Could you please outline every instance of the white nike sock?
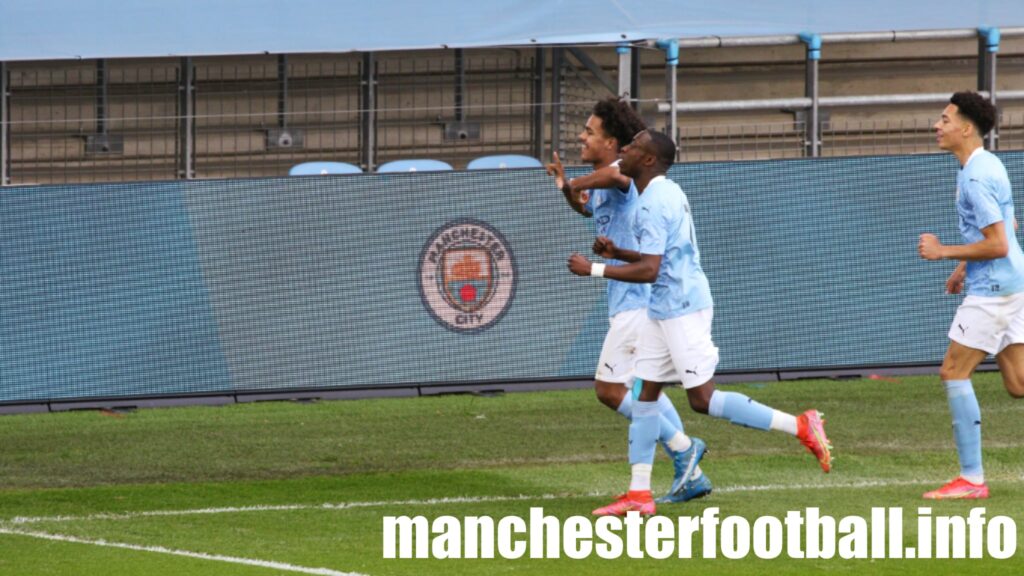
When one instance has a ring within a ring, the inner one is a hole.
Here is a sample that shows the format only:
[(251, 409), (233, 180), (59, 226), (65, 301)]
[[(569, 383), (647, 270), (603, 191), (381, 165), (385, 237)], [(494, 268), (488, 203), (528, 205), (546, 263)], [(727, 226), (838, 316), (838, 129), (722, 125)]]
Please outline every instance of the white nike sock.
[(669, 449), (675, 452), (682, 452), (687, 450), (693, 445), (689, 436), (677, 431), (673, 437), (666, 443)]
[(632, 476), (629, 491), (650, 491), (651, 487), (651, 477), (653, 465), (649, 464), (634, 464), (632, 467)]
[(979, 475), (967, 474), (960, 474), (964, 479), (973, 484), (979, 485), (984, 484), (984, 474)]
[(798, 430), (796, 417), (778, 410), (773, 410), (770, 426), (770, 429), (787, 433), (793, 436), (796, 436)]

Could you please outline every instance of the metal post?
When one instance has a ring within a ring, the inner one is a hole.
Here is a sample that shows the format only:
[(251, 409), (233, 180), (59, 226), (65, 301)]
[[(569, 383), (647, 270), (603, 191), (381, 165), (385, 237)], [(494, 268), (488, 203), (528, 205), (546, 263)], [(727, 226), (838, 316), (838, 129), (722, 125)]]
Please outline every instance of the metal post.
[(288, 88), (288, 64), (287, 55), (281, 53), (278, 57), (278, 86), (279, 90), (278, 99), (278, 107), (279, 117), (278, 121), (279, 127), (283, 130), (287, 128), (287, 110)]
[(96, 130), (97, 134), (106, 134), (107, 128), (105, 120), (108, 97), (108, 91), (107, 68), (105, 59), (97, 59), (96, 64)]
[(808, 33), (801, 33), (800, 38), (806, 45), (806, 69), (805, 96), (812, 101), (808, 112), (805, 130), (805, 155), (814, 158), (819, 157), (821, 152), (819, 101), (819, 65), (822, 41), (820, 35)]
[(639, 104), (641, 80), (641, 52), (640, 48), (632, 47), (630, 56), (631, 64), (630, 91), (634, 109), (639, 109)]
[(564, 49), (556, 47), (552, 49), (552, 75), (551, 98), (551, 149), (553, 153), (557, 151), (562, 156), (560, 132), (561, 128), (562, 100), (561, 90), (562, 88), (562, 69), (564, 65)]
[(621, 43), (617, 46), (618, 62), (618, 95), (621, 97), (628, 97), (633, 100), (637, 96), (631, 92), (632, 70), (632, 56), (630, 46), (626, 43)]
[(531, 139), (533, 155), (543, 162), (545, 158), (544, 149), (544, 81), (546, 66), (546, 54), (544, 48), (539, 47), (535, 49), (533, 78), (532, 101), (533, 106), (531, 111), (532, 127)]
[(455, 49), (455, 70), (456, 78), (454, 99), (455, 111), (455, 118), (456, 122), (463, 122), (466, 116), (464, 107), (465, 103), (466, 83), (464, 56), (463, 49)]
[[(998, 28), (979, 28), (978, 85), (978, 90), (988, 92), (991, 103), (997, 107), (996, 83), (997, 57), (1000, 40), (1000, 32)], [(997, 113), (995, 125), (985, 138), (986, 146), (989, 150), (998, 150), (998, 144), (999, 118)]]
[(363, 169), (367, 172), (373, 171), (376, 167), (377, 135), (377, 65), (375, 54), (371, 52), (363, 53), (361, 69), (360, 118), (361, 148), (361, 162)]
[[(688, 113), (717, 113), (737, 111), (776, 110), (796, 109), (807, 110), (811, 108), (811, 99), (806, 97), (796, 97), (792, 98), (735, 100), (678, 103), (676, 107), (679, 112)], [(863, 96), (843, 96), (819, 97), (820, 108), (922, 104), (947, 104), (950, 96), (948, 92), (940, 93), (898, 94)], [(1024, 91), (1002, 91), (1000, 100), (1024, 100)], [(661, 102), (657, 106), (658, 113), (668, 113), (670, 108), (669, 103)], [(986, 91), (982, 96), (988, 96)]]
[(679, 160), (679, 134), (678, 129), (676, 104), (678, 99), (677, 88), (677, 69), (679, 58), (679, 44), (677, 39), (671, 39), (658, 41), (657, 46), (666, 51), (666, 64), (667, 98), (670, 104), (670, 109), (668, 115), (669, 135), (677, 145), (677, 150), (676, 159)]
[(9, 82), (8, 78), (9, 74), (6, 62), (0, 62), (0, 186), (6, 186), (10, 184), (10, 160), (9, 137)]
[(192, 59), (188, 57), (180, 59), (178, 94), (178, 119), (177, 179), (195, 179), (195, 74)]

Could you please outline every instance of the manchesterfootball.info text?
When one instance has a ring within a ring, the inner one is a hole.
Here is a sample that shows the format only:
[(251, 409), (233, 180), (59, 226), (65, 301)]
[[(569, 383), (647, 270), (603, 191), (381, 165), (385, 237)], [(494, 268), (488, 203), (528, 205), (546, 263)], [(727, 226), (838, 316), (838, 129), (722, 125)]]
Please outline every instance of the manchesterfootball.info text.
[[(718, 507), (707, 508), (698, 516), (667, 517), (661, 516), (643, 517), (632, 511), (625, 517), (608, 516), (595, 518), (574, 515), (564, 520), (545, 514), (543, 508), (532, 507), (528, 517), (439, 516), (431, 520), (423, 516), (387, 516), (383, 518), (383, 558), (484, 559), (561, 558), (584, 559), (595, 555), (601, 559), (632, 558), (741, 558), (850, 559), (972, 559), (981, 558), (1008, 559), (1015, 555), (1017, 547), (1017, 525), (1012, 518), (999, 515), (988, 517), (984, 507), (975, 507), (966, 515), (943, 515), (923, 506), (906, 519), (903, 508), (872, 508), (867, 516), (848, 515), (838, 518), (822, 514), (819, 507), (787, 512), (784, 517), (764, 516), (752, 520), (739, 516), (723, 516)], [(904, 534), (906, 526), (916, 527), (916, 537), (906, 540)]]

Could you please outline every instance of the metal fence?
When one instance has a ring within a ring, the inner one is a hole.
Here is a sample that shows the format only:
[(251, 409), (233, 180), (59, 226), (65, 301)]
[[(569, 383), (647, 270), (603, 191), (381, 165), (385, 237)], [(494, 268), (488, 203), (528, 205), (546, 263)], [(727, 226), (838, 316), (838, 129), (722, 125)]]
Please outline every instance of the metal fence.
[(64, 63), (13, 67), (9, 69), (9, 115), (11, 184), (94, 181), (99, 180), (141, 180), (175, 178), (176, 72), (174, 65), (155, 62), (101, 63), (88, 62)]
[(196, 60), (195, 65), (195, 177), (202, 178), (272, 176), (286, 174), (291, 166), (310, 159), (359, 162), (360, 61), (357, 56), (266, 57), (239, 63), (231, 60)]
[(595, 101), (615, 94), (589, 71), (584, 64), (573, 57), (576, 55), (564, 50), (563, 57), (552, 63), (560, 69), (559, 80), (559, 94), (560, 112), (558, 116), (558, 142), (552, 144), (552, 148), (557, 148), (563, 162), (569, 164), (580, 164), (579, 137), (593, 108)]
[[(613, 46), (581, 48), (438, 50), (409, 53), (269, 55), (260, 56), (0, 63), (4, 85), (4, 174), (8, 185), (199, 178), (241, 178), (285, 175), (293, 165), (308, 161), (341, 161), (370, 170), (389, 160), (416, 158), (442, 159), (458, 169), (477, 156), (500, 153), (526, 154), (545, 161), (553, 148), (569, 163), (579, 163), (576, 141), (595, 100), (615, 93), (617, 57)], [(762, 107), (755, 110), (712, 110), (716, 102), (680, 102), (707, 111), (682, 110), (678, 132), (681, 162), (794, 158), (808, 156), (808, 118), (799, 107)], [(907, 114), (882, 116), (825, 106), (829, 98), (820, 99), (820, 156), (927, 153), (936, 151), (930, 133), (935, 111), (907, 105)], [(656, 129), (666, 129), (665, 68), (647, 49), (646, 64), (637, 65), (644, 89), (636, 91), (640, 112)], [(1003, 99), (998, 148), (1005, 150), (1024, 148), (1024, 113), (1018, 97), (1016, 107)], [(1022, 97), (1024, 57), (1007, 53), (1000, 61), (1006, 72), (1000, 79)], [(679, 69), (683, 96), (687, 95), (686, 77), (695, 69)], [(967, 58), (960, 68), (974, 66)]]
[(1003, 113), (1000, 119), (999, 148), (1007, 150), (1019, 150), (1024, 149), (1024, 112)]
[(535, 99), (534, 88), (534, 56), (524, 51), (510, 49), (482, 51), (454, 50), (430, 53), (415, 57), (401, 53), (390, 53), (378, 59), (377, 78), (378, 83), (377, 112), (378, 164), (393, 160), (423, 157), (443, 160), (458, 166), (475, 156), (500, 153), (531, 154), (534, 136), (531, 130)]
[[(681, 162), (782, 159), (806, 157), (806, 124), (798, 120), (786, 122), (716, 123), (696, 122), (688, 125), (685, 121), (680, 124), (679, 150)], [(933, 125), (937, 118), (919, 115), (900, 118), (889, 118), (864, 120), (850, 119), (827, 120), (821, 124), (821, 156), (828, 157), (938, 153)], [(1007, 113), (1000, 118), (999, 150), (1024, 150), (1024, 113)]]
[[(293, 165), (307, 161), (341, 161), (372, 168), (388, 160), (422, 157), (441, 159), (460, 167), (474, 157), (491, 153), (534, 154), (540, 135), (535, 117), (544, 101), (536, 91), (534, 55), (529, 51), (483, 50), (472, 52), (440, 51), (410, 56), (404, 53), (382, 54), (368, 61), (360, 55), (317, 55), (187, 59), (21, 63), (5, 65), (8, 95), (5, 104), (10, 147), (5, 174), (10, 185), (191, 178), (236, 178), (284, 175)], [(374, 132), (373, 154), (366, 153), (368, 131)]]
[(805, 128), (803, 122), (797, 121), (784, 122), (746, 123), (680, 123), (679, 156), (682, 162), (746, 160), (797, 158), (803, 157)]
[[(685, 162), (777, 159), (806, 157), (806, 123), (800, 120), (793, 120), (788, 122), (738, 123), (715, 124), (701, 123), (690, 125), (684, 122), (680, 124), (680, 159)], [(827, 157), (932, 153), (937, 152), (931, 128), (934, 119), (924, 118), (855, 120), (848, 119), (823, 122), (821, 126), (821, 155)]]

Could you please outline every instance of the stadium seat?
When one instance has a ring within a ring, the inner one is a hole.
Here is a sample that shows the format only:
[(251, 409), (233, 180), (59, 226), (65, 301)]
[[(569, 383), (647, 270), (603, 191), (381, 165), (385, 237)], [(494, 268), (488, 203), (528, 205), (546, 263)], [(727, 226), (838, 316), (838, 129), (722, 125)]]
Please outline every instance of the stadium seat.
[(543, 164), (535, 158), (529, 156), (513, 154), (506, 155), (494, 155), (477, 158), (471, 161), (467, 166), (467, 170), (490, 169), (523, 168), (528, 168), (543, 167)]
[(381, 165), (377, 168), (377, 172), (382, 173), (406, 172), (429, 171), (448, 171), (453, 170), (452, 166), (445, 162), (436, 160), (426, 159), (411, 159), (409, 160), (398, 160), (385, 163)]
[(308, 162), (299, 164), (292, 167), (289, 172), (289, 176), (308, 175), (347, 174), (363, 173), (360, 167), (351, 164), (340, 162), (321, 162)]

